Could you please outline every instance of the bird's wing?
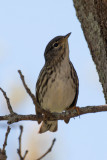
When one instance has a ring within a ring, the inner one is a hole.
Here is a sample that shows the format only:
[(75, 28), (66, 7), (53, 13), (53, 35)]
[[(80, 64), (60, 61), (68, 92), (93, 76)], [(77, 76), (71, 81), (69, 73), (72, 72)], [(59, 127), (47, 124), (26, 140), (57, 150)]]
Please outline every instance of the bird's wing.
[[(40, 99), (39, 95), (40, 93), (39, 92), (42, 80), (40, 77), (44, 77), (40, 75), (44, 74), (44, 67), (43, 67), (39, 75), (36, 85), (36, 108), (35, 106), (36, 113), (38, 116), (43, 114), (42, 113), (40, 110), (40, 106), (39, 108), (40, 104)], [(41, 121), (38, 121), (39, 124)]]
[(79, 82), (77, 74), (75, 69), (74, 68), (73, 64), (70, 62), (71, 70), (71, 76), (75, 85), (76, 88), (76, 92), (75, 97), (72, 103), (69, 107), (70, 108), (76, 105), (78, 97), (79, 91)]
[[(72, 103), (66, 110), (69, 110), (76, 106), (77, 101), (79, 92), (79, 82), (77, 74), (75, 69), (72, 63), (70, 62), (69, 62), (71, 69), (71, 76), (75, 85), (76, 90), (75, 97)], [(71, 118), (66, 118), (64, 119), (65, 123), (68, 123), (70, 119)]]
[[(76, 106), (77, 101), (79, 92), (79, 82), (77, 74), (75, 69), (74, 68), (73, 64), (70, 62), (68, 63), (70, 63), (71, 71), (71, 76), (75, 85), (76, 90), (75, 97), (72, 103), (66, 110), (69, 110)], [(65, 123), (68, 123), (70, 119), (71, 118), (66, 118), (64, 119)]]

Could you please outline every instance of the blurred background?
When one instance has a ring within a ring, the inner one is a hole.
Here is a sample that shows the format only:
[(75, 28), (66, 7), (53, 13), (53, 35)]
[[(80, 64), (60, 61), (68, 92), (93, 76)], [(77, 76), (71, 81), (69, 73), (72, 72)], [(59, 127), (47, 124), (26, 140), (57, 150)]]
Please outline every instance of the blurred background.
[[(0, 2), (0, 86), (6, 91), (15, 112), (22, 114), (35, 114), (35, 109), (31, 100), (25, 91), (17, 71), (20, 68), (25, 77), (26, 82), (34, 94), (35, 92), (35, 86), (40, 71), (44, 64), (44, 51), (47, 44), (53, 37), (60, 35), (64, 35), (72, 31), (72, 33), (69, 39), (70, 58), (78, 74), (79, 80), (79, 96), (77, 105), (81, 107), (89, 105), (98, 105), (105, 104), (105, 102), (101, 84), (100, 85), (96, 68), (93, 62), (79, 22), (76, 15), (72, 0), (56, 0), (52, 1), (48, 0), (15, 0), (5, 0)], [(58, 126), (58, 131), (55, 133), (48, 132), (41, 135), (37, 134), (40, 126), (35, 122), (29, 121), (16, 123), (11, 125), (11, 131), (8, 138), (8, 143), (7, 150), (8, 160), (20, 160), (17, 154), (19, 130), (19, 125), (24, 125), (24, 130), (22, 140), (22, 144), (23, 154), (26, 149), (30, 150), (25, 160), (34, 160), (43, 154), (50, 146), (53, 138), (57, 139), (51, 153), (49, 153), (43, 160), (86, 160), (107, 160), (107, 126), (105, 122), (107, 122), (107, 113), (101, 112), (103, 113), (87, 114), (70, 120), (70, 122), (67, 126), (63, 121), (59, 121)], [(5, 100), (1, 92), (0, 95), (0, 115), (5, 115), (9, 113), (7, 107)], [(2, 147), (7, 126), (6, 122), (0, 121), (0, 147)]]

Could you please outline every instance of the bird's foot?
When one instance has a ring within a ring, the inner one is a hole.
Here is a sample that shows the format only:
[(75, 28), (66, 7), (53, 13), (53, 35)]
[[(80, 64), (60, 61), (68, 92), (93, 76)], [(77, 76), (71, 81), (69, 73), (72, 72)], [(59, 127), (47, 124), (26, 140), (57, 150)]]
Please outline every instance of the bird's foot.
[(74, 110), (74, 108), (79, 116), (80, 119), (80, 108), (75, 106), (74, 105), (72, 109)]

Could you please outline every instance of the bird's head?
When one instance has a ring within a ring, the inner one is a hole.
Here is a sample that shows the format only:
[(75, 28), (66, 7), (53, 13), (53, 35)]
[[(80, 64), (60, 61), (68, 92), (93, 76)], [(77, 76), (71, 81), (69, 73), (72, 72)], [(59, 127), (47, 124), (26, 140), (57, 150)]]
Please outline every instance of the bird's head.
[(71, 33), (66, 34), (68, 35), (62, 36), (58, 36), (54, 38), (50, 41), (46, 47), (44, 55), (45, 57), (45, 61), (47, 62), (51, 62), (52, 60), (56, 60), (63, 56), (64, 55), (70, 56), (69, 55), (69, 50), (68, 41), (68, 37), (69, 37)]

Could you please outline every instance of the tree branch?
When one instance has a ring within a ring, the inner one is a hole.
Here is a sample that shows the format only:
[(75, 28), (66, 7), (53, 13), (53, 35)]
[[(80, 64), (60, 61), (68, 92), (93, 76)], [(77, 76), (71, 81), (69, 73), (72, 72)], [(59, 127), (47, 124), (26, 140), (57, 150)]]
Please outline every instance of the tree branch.
[(22, 155), (21, 142), (23, 130), (23, 126), (20, 126), (20, 130), (19, 141), (19, 149), (17, 149), (17, 152), (20, 158), (20, 160), (25, 160), (25, 158), (28, 152), (28, 150), (26, 150), (24, 156), (22, 156)]
[(52, 149), (55, 143), (56, 139), (54, 138), (50, 147), (46, 152), (47, 153), (45, 153), (40, 157), (37, 159), (35, 160), (40, 160), (46, 156), (49, 152), (51, 152)]
[(10, 101), (6, 94), (6, 93), (1, 87), (0, 89), (4, 96), (6, 100), (8, 109), (11, 114), (14, 114), (12, 107), (10, 103)]
[(25, 82), (24, 77), (21, 71), (22, 70), (18, 70), (18, 72), (20, 75), (20, 77), (22, 81), (24, 87), (27, 93), (28, 93), (32, 100), (35, 106), (35, 104), (36, 97), (35, 96), (28, 87), (26, 83)]
[(7, 139), (11, 129), (8, 125), (7, 131), (5, 135), (5, 141), (4, 142), (2, 151), (5, 152), (5, 150), (7, 143)]
[(6, 151), (5, 147), (6, 149), (8, 135), (9, 135), (11, 129), (8, 125), (7, 131), (5, 135), (5, 141), (4, 139), (3, 149), (0, 149), (0, 160), (6, 160), (7, 158)]
[(18, 114), (14, 115), (8, 114), (10, 115), (0, 116), (0, 121), (3, 120), (1, 121), (6, 121), (4, 120), (8, 121), (8, 124), (10, 124), (21, 121), (26, 120), (36, 121), (41, 120), (41, 121), (46, 120), (46, 119), (51, 121), (60, 120), (64, 120), (66, 116), (68, 118), (72, 118), (89, 113), (95, 113), (100, 112), (107, 111), (107, 105), (101, 105), (99, 106), (88, 106), (79, 108), (79, 111), (80, 115), (78, 115), (77, 111), (75, 110), (68, 111), (60, 113), (55, 113), (49, 114), (49, 118), (47, 113), (47, 116), (43, 115), (39, 116), (31, 114), (29, 115), (20, 115)]
[(30, 90), (25, 82), (24, 77), (21, 72), (19, 69), (18, 73), (19, 72), (22, 82), (25, 88), (25, 89), (31, 98), (36, 108), (37, 104), (39, 107), (39, 108), (43, 114), (41, 115), (23, 115), (15, 114), (12, 109), (12, 106), (10, 105), (10, 101), (6, 94), (6, 92), (2, 89), (0, 89), (2, 92), (6, 100), (8, 108), (9, 108), (10, 113), (9, 115), (1, 116), (0, 115), (0, 120), (7, 120), (8, 122), (8, 124), (10, 124), (24, 120), (40, 121), (47, 120), (52, 121), (59, 120), (63, 120), (67, 118), (73, 118), (84, 114), (90, 113), (94, 113), (98, 112), (107, 111), (107, 105), (93, 106), (88, 106), (79, 108), (79, 115), (78, 115), (77, 111), (73, 109), (71, 110), (66, 111), (61, 113), (50, 113), (50, 112), (43, 109), (39, 106), (36, 101), (36, 97), (34, 95)]
[[(88, 106), (79, 108), (79, 115), (76, 110), (72, 109), (61, 113), (51, 113), (48, 111), (42, 109), (37, 103), (36, 98), (32, 92), (30, 90), (25, 82), (24, 77), (19, 69), (18, 73), (19, 72), (21, 79), (27, 93), (28, 93), (32, 100), (36, 108), (37, 105), (41, 111), (42, 115), (21, 115), (14, 113), (11, 105), (10, 102), (9, 98), (7, 96), (5, 91), (1, 88), (0, 89), (3, 94), (6, 101), (7, 105), (8, 108), (10, 113), (9, 115), (1, 116), (0, 117), (0, 121), (2, 121), (6, 120), (8, 124), (10, 124), (24, 120), (41, 121), (47, 120), (51, 121), (60, 120), (65, 120), (67, 118), (72, 118), (85, 114), (90, 113), (94, 113), (98, 112), (107, 111), (107, 105), (93, 106)], [(10, 131), (10, 128), (8, 127), (3, 147), (3, 150), (0, 149), (0, 159), (5, 160), (6, 160), (7, 157), (5, 152), (5, 148), (7, 144), (7, 138)], [(23, 129), (23, 128), (24, 127), (20, 126), (19, 147), (19, 150), (18, 148), (17, 152), (20, 158), (20, 160), (25, 160), (26, 154), (27, 156), (28, 151), (25, 152), (24, 156), (22, 156), (21, 149), (21, 140)], [(39, 160), (41, 159), (49, 153), (52, 149), (55, 142), (55, 139), (54, 139), (51, 146), (45, 154), (43, 154), (40, 158), (36, 159)], [(4, 152), (4, 154), (1, 153)]]

